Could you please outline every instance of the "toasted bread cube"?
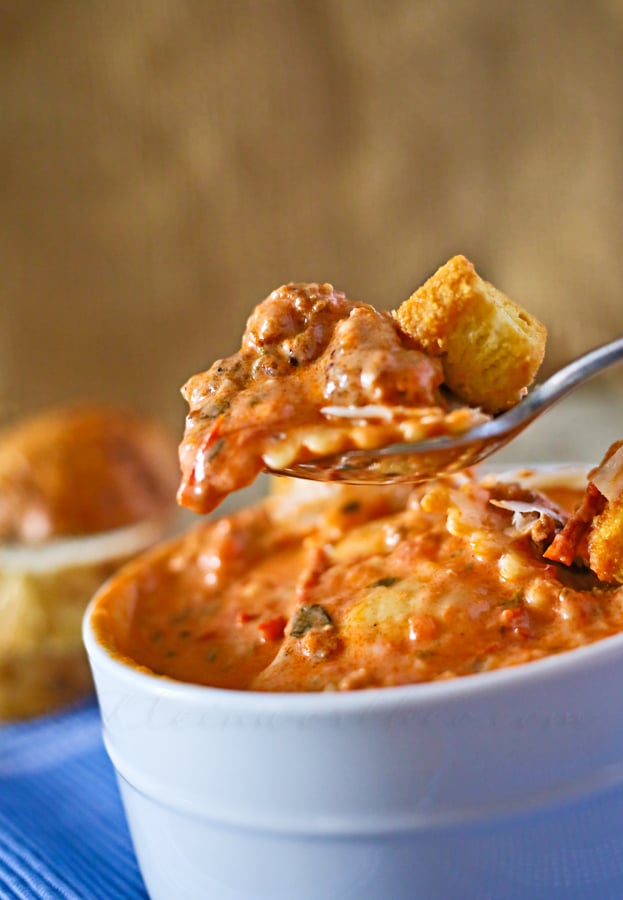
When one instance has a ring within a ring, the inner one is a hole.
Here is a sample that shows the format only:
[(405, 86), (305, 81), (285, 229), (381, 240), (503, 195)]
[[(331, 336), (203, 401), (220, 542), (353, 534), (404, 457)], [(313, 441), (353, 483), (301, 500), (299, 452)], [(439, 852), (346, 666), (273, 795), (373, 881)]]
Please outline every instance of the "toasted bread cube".
[(600, 580), (610, 583), (623, 583), (623, 496), (619, 496), (612, 501), (608, 502), (605, 509), (594, 521), (588, 537), (589, 564), (592, 571), (596, 573)]
[(588, 562), (591, 570), (595, 572), (600, 580), (611, 583), (623, 583), (623, 441), (618, 441), (610, 446), (599, 466), (589, 473), (589, 481), (595, 485), (604, 499), (604, 508), (593, 520), (588, 535)]
[(480, 407), (488, 413), (496, 413), (517, 404), (532, 382), (543, 359), (547, 332), (545, 326), (489, 283), (480, 278), (473, 266), (463, 255), (453, 257), (439, 269), (393, 313), (402, 331), (412, 338), (418, 347), (429, 354), (442, 357), (445, 384), (457, 397), (468, 405)]

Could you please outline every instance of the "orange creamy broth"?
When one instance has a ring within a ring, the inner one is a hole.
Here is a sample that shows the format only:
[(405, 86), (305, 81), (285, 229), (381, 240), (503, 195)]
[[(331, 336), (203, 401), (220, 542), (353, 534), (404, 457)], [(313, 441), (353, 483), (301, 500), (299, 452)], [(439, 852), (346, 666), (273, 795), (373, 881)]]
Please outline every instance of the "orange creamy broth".
[[(318, 488), (317, 501), (273, 497), (258, 506), (197, 529), (127, 568), (100, 598), (92, 621), (101, 641), (132, 664), (175, 679), (220, 687), (268, 691), (316, 691), (388, 686), (449, 678), (522, 663), (577, 647), (620, 631), (623, 625), (623, 588), (600, 583), (590, 571), (544, 560), (543, 551), (581, 496), (579, 491), (566, 490), (537, 495), (516, 486), (480, 483), (469, 477), (458, 477), (415, 488)], [(490, 500), (536, 502), (552, 512), (520, 517)]]

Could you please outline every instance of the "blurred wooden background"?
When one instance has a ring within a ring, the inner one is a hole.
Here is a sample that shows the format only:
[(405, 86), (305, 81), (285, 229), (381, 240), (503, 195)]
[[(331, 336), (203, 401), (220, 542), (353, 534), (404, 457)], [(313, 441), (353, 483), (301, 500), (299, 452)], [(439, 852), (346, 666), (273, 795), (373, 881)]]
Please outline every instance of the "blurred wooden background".
[(188, 376), (233, 349), (252, 305), (287, 280), (328, 280), (360, 300), (388, 308), (398, 303), (437, 266), (456, 251), (470, 256), (482, 274), (543, 319), (551, 331), (545, 372), (593, 345), (623, 333), (623, 2), (614, 0), (251, 0), (0, 0), (0, 419), (75, 398), (92, 397), (126, 404), (160, 416), (179, 431), (185, 411), (178, 388)]

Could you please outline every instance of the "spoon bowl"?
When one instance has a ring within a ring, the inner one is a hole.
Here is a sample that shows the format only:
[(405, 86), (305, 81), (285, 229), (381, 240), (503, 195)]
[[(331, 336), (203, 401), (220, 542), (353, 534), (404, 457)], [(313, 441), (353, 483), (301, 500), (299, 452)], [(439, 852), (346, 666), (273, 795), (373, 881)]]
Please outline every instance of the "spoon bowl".
[(279, 472), (271, 470), (271, 474), (278, 474), (318, 481), (336, 481), (354, 484), (377, 484), (426, 481), (441, 475), (456, 472), (482, 461), (506, 445), (539, 416), (574, 389), (623, 360), (623, 336), (584, 354), (561, 369), (544, 382), (538, 385), (519, 403), (508, 411), (459, 435), (437, 437), (414, 443), (399, 443), (372, 450), (354, 450), (295, 464)]

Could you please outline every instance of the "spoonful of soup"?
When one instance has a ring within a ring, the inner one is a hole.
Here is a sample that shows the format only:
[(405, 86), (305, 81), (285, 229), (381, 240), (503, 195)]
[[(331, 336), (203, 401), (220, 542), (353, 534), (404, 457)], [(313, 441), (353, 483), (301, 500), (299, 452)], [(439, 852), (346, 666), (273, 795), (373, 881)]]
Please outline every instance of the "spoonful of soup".
[(202, 514), (211, 511), (230, 493), (251, 483), (261, 471), (355, 483), (424, 480), (469, 466), (503, 446), (545, 408), (602, 367), (620, 359), (621, 348), (615, 344), (582, 358), (528, 394), (544, 355), (547, 330), (539, 321), (479, 276), (465, 256), (454, 256), (394, 312), (380, 312), (367, 304), (351, 300), (328, 284), (287, 284), (271, 293), (251, 314), (238, 352), (190, 378), (181, 391), (189, 404), (184, 437), (180, 447), (181, 479), (178, 502)]

